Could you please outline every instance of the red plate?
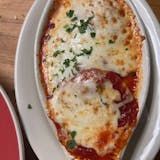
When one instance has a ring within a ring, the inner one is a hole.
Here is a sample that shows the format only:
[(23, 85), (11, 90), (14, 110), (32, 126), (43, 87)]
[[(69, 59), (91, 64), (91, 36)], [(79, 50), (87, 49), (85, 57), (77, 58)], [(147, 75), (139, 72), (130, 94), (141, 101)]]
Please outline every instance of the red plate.
[(2, 88), (0, 86), (0, 159), (3, 160), (23, 160), (23, 148), (21, 134), (20, 129), (15, 112), (14, 111), (13, 107), (10, 102), (6, 94)]

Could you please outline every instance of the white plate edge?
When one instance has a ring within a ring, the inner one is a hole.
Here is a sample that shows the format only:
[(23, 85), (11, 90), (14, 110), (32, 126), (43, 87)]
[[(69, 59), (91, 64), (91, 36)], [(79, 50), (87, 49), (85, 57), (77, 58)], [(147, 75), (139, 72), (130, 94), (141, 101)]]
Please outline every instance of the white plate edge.
[[(136, 3), (135, 0), (131, 0), (134, 5), (139, 12), (139, 14), (142, 19), (143, 22), (146, 17), (149, 21), (150, 20), (147, 25), (148, 25), (150, 31), (150, 35), (154, 49), (154, 50), (157, 54), (153, 55), (155, 56), (156, 63), (157, 61), (157, 66), (159, 65), (160, 67), (160, 56), (158, 59), (158, 51), (160, 51), (160, 26), (156, 17), (148, 3), (147, 4), (146, 0), (136, 0)], [(157, 124), (156, 125), (157, 127), (153, 128), (157, 131), (155, 131), (151, 142), (150, 143), (148, 148), (148, 144), (144, 149), (142, 154), (143, 155), (139, 157), (139, 160), (145, 160), (143, 159), (149, 160), (153, 159), (155, 155), (156, 155), (160, 148), (160, 116), (157, 121), (156, 119)], [(140, 14), (141, 9), (145, 10), (146, 13), (142, 13), (145, 15)], [(160, 81), (160, 72), (158, 76), (157, 74), (157, 79), (159, 79)], [(160, 95), (160, 89), (160, 85), (159, 83), (159, 88), (157, 90), (159, 89), (158, 96), (159, 94)], [(160, 114), (160, 105), (157, 107)], [(146, 128), (144, 131), (144, 133), (148, 126), (148, 124), (147, 123)], [(157, 98), (159, 101), (160, 103), (160, 96), (159, 97), (159, 99)], [(150, 25), (149, 23), (150, 21)], [(152, 147), (153, 146), (155, 147)], [(134, 160), (134, 157), (133, 158)]]

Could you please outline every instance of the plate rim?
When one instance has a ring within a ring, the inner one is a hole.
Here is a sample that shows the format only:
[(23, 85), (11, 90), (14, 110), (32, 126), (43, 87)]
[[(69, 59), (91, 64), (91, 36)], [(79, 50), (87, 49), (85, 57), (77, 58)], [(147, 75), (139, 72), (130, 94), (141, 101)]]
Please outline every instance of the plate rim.
[[(22, 116), (21, 107), (20, 107), (22, 104), (19, 98), (20, 95), (18, 89), (19, 91), (20, 87), (18, 81), (18, 65), (20, 62), (19, 58), (20, 58), (21, 53), (20, 52), (21, 44), (24, 39), (23, 40), (23, 35), (26, 34), (25, 31), (26, 27), (27, 29), (28, 21), (30, 20), (33, 13), (35, 14), (35, 9), (43, 8), (45, 4), (46, 4), (48, 0), (42, 0), (40, 1), (34, 1), (29, 10), (21, 28), (21, 30), (19, 36), (17, 45), (15, 58), (14, 71), (14, 78), (15, 94), (16, 100), (18, 111), (22, 125), (25, 131), (25, 133), (29, 142), (31, 146), (31, 147), (38, 158), (41, 159), (49, 160), (50, 159), (47, 153), (45, 152), (43, 152), (43, 155), (40, 151), (41, 149), (37, 145), (38, 142), (32, 141), (33, 140), (34, 140), (32, 136), (31, 131), (28, 131), (27, 129), (28, 124), (27, 124)], [(62, 156), (64, 160), (66, 160), (63, 156), (64, 153), (60, 153), (63, 155), (59, 156), (55, 156), (57, 157), (57, 160), (61, 160), (60, 156), (61, 158)], [(41, 14), (38, 18), (39, 20), (40, 18)], [(48, 129), (48, 127), (46, 126), (44, 127)], [(42, 10), (43, 12), (43, 9)]]
[(14, 127), (16, 134), (18, 145), (19, 154), (19, 158), (20, 160), (24, 160), (25, 159), (24, 152), (25, 154), (24, 150), (24, 146), (23, 137), (20, 125), (19, 120), (12, 104), (7, 94), (3, 88), (4, 87), (0, 86), (0, 93), (2, 96), (2, 97), (6, 104), (8, 109), (11, 116), (12, 121), (14, 125)]

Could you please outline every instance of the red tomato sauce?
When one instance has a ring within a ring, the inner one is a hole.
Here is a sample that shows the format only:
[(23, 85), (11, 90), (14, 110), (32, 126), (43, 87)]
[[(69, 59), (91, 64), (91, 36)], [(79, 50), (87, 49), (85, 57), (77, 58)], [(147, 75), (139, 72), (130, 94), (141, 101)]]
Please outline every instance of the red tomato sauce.
[(95, 150), (90, 148), (86, 148), (81, 146), (77, 146), (77, 148), (75, 148), (72, 152), (71, 150), (71, 154), (75, 156), (81, 158), (79, 159), (92, 160), (114, 160), (113, 158), (116, 156), (111, 153), (109, 153), (102, 157), (98, 156)]
[[(120, 77), (120, 76), (113, 72), (108, 72), (107, 74), (107, 78), (112, 82), (113, 86), (114, 89), (118, 90), (121, 94), (122, 101), (123, 99), (124, 101), (127, 95), (125, 94), (126, 92), (126, 86), (124, 85), (128, 85), (127, 86), (132, 93), (133, 93), (136, 85), (137, 78), (134, 76), (130, 76), (123, 78)], [(120, 110), (121, 117), (118, 122), (118, 127), (122, 127), (126, 125), (127, 123), (130, 126), (134, 126), (136, 122), (137, 118), (137, 116), (139, 109), (138, 104), (136, 99), (135, 98), (132, 100), (133, 101), (126, 104), (119, 108)]]
[(123, 82), (125, 83), (132, 93), (134, 93), (137, 85), (138, 77), (136, 76), (136, 72), (135, 74), (130, 75), (122, 78)]

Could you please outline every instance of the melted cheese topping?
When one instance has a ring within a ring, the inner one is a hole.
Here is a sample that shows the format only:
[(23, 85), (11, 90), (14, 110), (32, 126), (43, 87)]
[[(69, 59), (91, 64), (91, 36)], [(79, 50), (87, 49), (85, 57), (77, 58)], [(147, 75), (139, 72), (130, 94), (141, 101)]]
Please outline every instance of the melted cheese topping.
[[(60, 89), (55, 92), (54, 97), (50, 102), (52, 105), (56, 116), (55, 117), (56, 122), (61, 123), (59, 124), (64, 124), (66, 130), (70, 132), (72, 131), (76, 131), (76, 135), (75, 139), (77, 144), (90, 148), (94, 148), (98, 153), (102, 155), (114, 147), (114, 141), (111, 137), (107, 144), (101, 148), (100, 148), (98, 144), (99, 140), (99, 135), (100, 131), (107, 130), (113, 134), (116, 129), (118, 124), (117, 120), (120, 115), (117, 105), (114, 101), (120, 101), (120, 93), (112, 88), (112, 84), (108, 81), (106, 82), (102, 91), (98, 91), (96, 85), (93, 81), (88, 80), (88, 81), (76, 83), (77, 82), (70, 82), (65, 85), (60, 87)], [(110, 125), (113, 127), (109, 129)]]
[[(75, 140), (77, 144), (86, 147), (95, 149), (98, 154), (102, 156), (112, 150), (115, 146), (114, 142), (117, 140), (119, 134), (117, 130), (120, 113), (118, 108), (122, 105), (131, 101), (133, 97), (129, 97), (126, 102), (123, 102), (118, 105), (114, 102), (120, 100), (120, 94), (117, 90), (113, 89), (112, 84), (108, 81), (106, 81), (103, 91), (98, 91), (95, 82), (89, 80), (84, 82), (72, 81), (70, 80), (80, 71), (86, 69), (95, 68), (103, 70), (114, 71), (122, 76), (126, 76), (130, 73), (137, 71), (140, 62), (141, 52), (141, 37), (137, 32), (138, 30), (135, 23), (134, 17), (127, 5), (124, 5), (123, 0), (62, 0), (58, 6), (57, 4), (57, 10), (53, 14), (50, 24), (51, 27), (47, 30), (42, 49), (43, 57), (42, 70), (49, 95), (54, 95), (48, 102), (49, 110), (53, 111), (55, 121), (64, 127), (67, 132), (76, 131), (77, 134)], [(100, 131), (102, 131), (109, 135), (109, 139), (105, 145), (99, 145)], [(68, 82), (63, 84), (63, 81)]]
[[(139, 41), (136, 34), (133, 29), (136, 27), (132, 23), (132, 17), (119, 7), (119, 3), (115, 1), (97, 0), (86, 0), (88, 1), (80, 0), (81, 1), (74, 0), (68, 1), (64, 1), (64, 4), (60, 6), (58, 12), (50, 22), (55, 24), (55, 28), (48, 31), (50, 37), (46, 44), (43, 47), (43, 51), (45, 54), (45, 69), (47, 73), (50, 92), (64, 79), (68, 80), (69, 79), (80, 70), (91, 68), (100, 68), (98, 69), (113, 71), (120, 74), (121, 76), (125, 76), (132, 72), (136, 71), (139, 61), (139, 53), (142, 48), (136, 46)], [(72, 17), (69, 17), (65, 14), (69, 12), (73, 13)], [(84, 53), (84, 51), (91, 51), (90, 54)], [(72, 20), (76, 17), (76, 20)], [(70, 28), (72, 31), (68, 31)], [(89, 21), (87, 25), (87, 21)], [(84, 31), (84, 33), (80, 32)]]

